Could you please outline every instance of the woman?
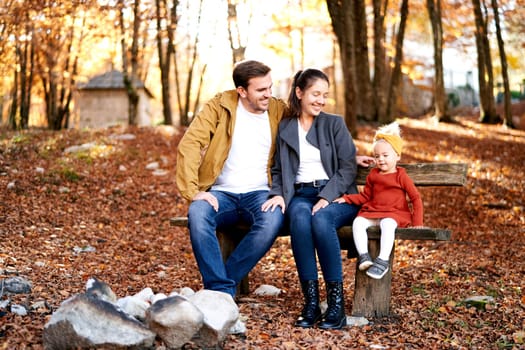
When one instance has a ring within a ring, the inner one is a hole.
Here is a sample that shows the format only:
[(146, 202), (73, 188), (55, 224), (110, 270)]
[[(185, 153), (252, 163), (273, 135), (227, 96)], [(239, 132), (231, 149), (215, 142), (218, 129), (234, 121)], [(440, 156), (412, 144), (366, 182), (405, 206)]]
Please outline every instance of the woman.
[[(355, 145), (341, 116), (327, 114), (322, 111), (328, 97), (329, 83), (328, 77), (321, 71), (316, 69), (308, 69), (295, 74), (289, 97), (289, 109), (279, 126), (272, 176), (271, 198), (263, 204), (263, 210), (273, 210), (280, 205), (282, 212), (286, 210), (291, 236), (291, 243), (302, 290), (304, 297), (304, 306), (300, 316), (294, 324), (299, 327), (313, 327), (319, 320), (318, 327), (324, 329), (339, 329), (346, 325), (346, 317), (344, 307), (342, 263), (337, 229), (353, 220), (360, 208), (356, 206), (332, 202), (345, 193), (357, 193), (355, 178), (357, 170)], [(319, 287), (316, 256), (319, 260), (326, 286), (328, 309), (322, 316), (319, 305)], [(367, 166), (368, 162), (373, 161), (372, 157), (360, 157), (360, 164)]]

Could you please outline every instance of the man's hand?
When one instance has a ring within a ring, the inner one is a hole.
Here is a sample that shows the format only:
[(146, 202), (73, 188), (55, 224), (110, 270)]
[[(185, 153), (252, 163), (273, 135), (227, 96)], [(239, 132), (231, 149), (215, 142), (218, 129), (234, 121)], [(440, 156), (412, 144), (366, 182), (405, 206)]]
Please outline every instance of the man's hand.
[(270, 210), (273, 212), (279, 205), (281, 207), (281, 211), (284, 215), (285, 209), (285, 205), (284, 198), (281, 196), (275, 196), (271, 198), (264, 202), (261, 208), (263, 212), (268, 212), (266, 211)]
[(371, 165), (375, 164), (375, 160), (373, 157), (365, 156), (356, 156), (356, 161), (359, 166), (367, 168), (368, 167)]
[(200, 191), (202, 192), (198, 192), (193, 198), (192, 201), (203, 200), (209, 203), (214, 209), (217, 212), (219, 208), (219, 204), (217, 199), (215, 196), (208, 192)]

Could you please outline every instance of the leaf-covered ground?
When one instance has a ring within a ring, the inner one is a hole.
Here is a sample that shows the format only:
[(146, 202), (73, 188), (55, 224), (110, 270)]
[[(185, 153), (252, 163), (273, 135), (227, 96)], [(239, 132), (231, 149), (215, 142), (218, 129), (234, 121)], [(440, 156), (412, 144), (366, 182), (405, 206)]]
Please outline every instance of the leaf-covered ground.
[[(393, 271), (391, 317), (372, 321), (368, 326), (347, 328), (339, 331), (294, 328), (293, 323), (301, 307), (301, 296), (288, 238), (279, 238), (272, 249), (251, 274), (251, 290), (262, 284), (271, 284), (283, 290), (279, 297), (259, 297), (251, 294), (238, 300), (242, 315), (246, 318), (247, 331), (244, 336), (229, 336), (222, 346), (227, 349), (516, 349), (525, 347), (525, 295), (523, 290), (525, 271), (525, 209), (524, 196), (525, 132), (505, 129), (497, 125), (479, 125), (470, 117), (460, 117), (457, 124), (434, 124), (431, 119), (401, 120), (406, 145), (403, 162), (465, 162), (469, 165), (467, 186), (459, 188), (422, 188), (426, 225), (452, 229), (452, 240), (445, 243), (397, 241)], [(0, 349), (42, 349), (42, 334), (44, 325), (65, 298), (84, 291), (87, 278), (94, 276), (108, 283), (119, 297), (133, 294), (147, 287), (166, 293), (184, 286), (199, 290), (201, 285), (186, 229), (170, 226), (170, 217), (186, 215), (187, 203), (180, 198), (174, 180), (177, 143), (181, 135), (172, 135), (167, 128), (111, 129), (93, 131), (68, 130), (59, 132), (35, 130), (19, 133), (0, 131), (0, 279), (20, 275), (33, 283), (31, 294), (9, 295), (12, 304), (21, 304), (31, 309), (27, 316), (20, 316), (0, 308)], [(343, 252), (347, 314), (351, 314), (355, 261), (346, 258)], [(373, 135), (373, 127), (362, 125), (356, 143), (362, 153), (366, 151)], [(468, 306), (463, 301), (470, 296), (492, 296), (495, 300), (483, 309)], [(65, 154), (65, 148), (86, 143), (96, 143), (89, 151)], [(134, 134), (135, 140), (119, 140), (114, 135)], [(163, 171), (147, 169), (152, 162), (158, 162)], [(0, 301), (8, 299), (5, 292)]]

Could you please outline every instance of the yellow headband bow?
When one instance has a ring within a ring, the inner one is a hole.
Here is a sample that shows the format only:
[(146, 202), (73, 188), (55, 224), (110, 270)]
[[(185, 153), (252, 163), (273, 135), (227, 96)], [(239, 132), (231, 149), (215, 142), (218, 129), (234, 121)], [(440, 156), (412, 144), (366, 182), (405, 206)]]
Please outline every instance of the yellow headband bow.
[(396, 153), (400, 156), (402, 152), (403, 142), (403, 141), (400, 136), (396, 135), (379, 133), (375, 135), (374, 141), (376, 141), (382, 139), (389, 143), (393, 148)]

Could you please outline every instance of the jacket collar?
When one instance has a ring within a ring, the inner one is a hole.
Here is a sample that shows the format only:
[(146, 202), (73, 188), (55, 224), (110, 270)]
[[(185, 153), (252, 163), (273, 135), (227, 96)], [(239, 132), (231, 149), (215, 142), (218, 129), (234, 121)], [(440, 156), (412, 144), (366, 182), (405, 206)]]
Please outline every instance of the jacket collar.
[(224, 91), (221, 95), (220, 100), (220, 104), (226, 109), (230, 112), (230, 115), (235, 115), (238, 101), (238, 95), (237, 90), (227, 90), (229, 91)]
[[(287, 143), (295, 150), (299, 153), (299, 148), (298, 129), (299, 125), (298, 118), (291, 118), (283, 120), (283, 126), (281, 130), (281, 138)], [(321, 112), (322, 113), (315, 117), (311, 127), (306, 135), (306, 139), (315, 147), (319, 148), (319, 143), (317, 130), (318, 128), (319, 120), (323, 118), (324, 114), (325, 113)]]

